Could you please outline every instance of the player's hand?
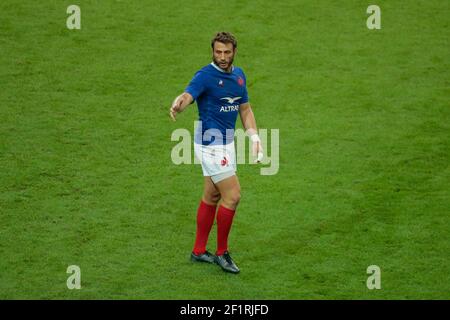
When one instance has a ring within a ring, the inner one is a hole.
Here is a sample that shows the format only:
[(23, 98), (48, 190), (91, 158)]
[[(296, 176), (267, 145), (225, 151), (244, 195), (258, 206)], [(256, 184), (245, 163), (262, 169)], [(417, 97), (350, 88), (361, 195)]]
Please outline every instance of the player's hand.
[(261, 162), (263, 158), (263, 150), (262, 146), (261, 141), (254, 141), (252, 144), (252, 153), (254, 157), (256, 157), (255, 161), (253, 162), (257, 163), (261, 163)]
[(179, 113), (180, 108), (182, 101), (183, 100), (179, 97), (177, 97), (172, 104), (171, 108), (170, 109), (169, 114), (173, 121), (176, 121), (176, 117), (177, 113)]
[(176, 116), (177, 112), (174, 108), (173, 105), (170, 109), (169, 114), (172, 120), (175, 121), (176, 121)]
[(256, 157), (255, 162), (256, 163), (261, 163), (261, 162), (264, 157), (263, 149), (261, 143), (262, 142), (253, 142), (253, 156)]

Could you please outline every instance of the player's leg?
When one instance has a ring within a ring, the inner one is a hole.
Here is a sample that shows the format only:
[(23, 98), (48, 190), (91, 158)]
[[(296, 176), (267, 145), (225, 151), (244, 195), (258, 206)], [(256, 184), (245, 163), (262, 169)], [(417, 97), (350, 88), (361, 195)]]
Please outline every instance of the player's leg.
[(240, 186), (238, 178), (235, 174), (225, 179), (220, 181), (215, 184), (215, 186), (220, 193), (222, 200), (222, 205), (228, 209), (235, 211), (237, 206), (239, 203), (241, 195), (240, 194)]
[(218, 202), (221, 198), (220, 192), (219, 191), (213, 182), (210, 176), (205, 176), (204, 179), (204, 189), (203, 194), (202, 201), (210, 205), (212, 205), (216, 206)]
[(202, 199), (198, 208), (197, 215), (197, 223), (196, 238), (192, 255), (191, 256), (192, 260), (203, 262), (214, 262), (214, 257), (206, 250), (206, 246), (211, 228), (214, 222), (217, 202), (220, 200), (220, 193), (209, 176), (204, 176), (204, 189)]
[(236, 175), (232, 175), (226, 179), (216, 182), (216, 187), (220, 192), (222, 199), (222, 201), (217, 213), (217, 240), (216, 263), (218, 264), (226, 271), (234, 273), (238, 273), (239, 269), (228, 254), (228, 238), (237, 206), (240, 200), (240, 186), (239, 181)]

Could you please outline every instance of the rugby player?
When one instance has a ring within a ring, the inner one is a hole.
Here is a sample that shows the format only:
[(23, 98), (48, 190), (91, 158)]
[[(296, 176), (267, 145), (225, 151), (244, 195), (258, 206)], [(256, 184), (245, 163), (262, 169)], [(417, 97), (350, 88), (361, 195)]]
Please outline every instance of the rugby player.
[[(243, 126), (251, 141), (254, 155), (262, 156), (262, 148), (260, 139), (257, 133), (256, 121), (248, 98), (246, 77), (242, 69), (233, 65), (233, 61), (237, 51), (237, 40), (231, 33), (219, 31), (211, 41), (212, 53), (212, 62), (198, 71), (182, 94), (175, 98), (170, 109), (170, 117), (175, 121), (178, 114), (195, 101), (197, 101), (200, 125), (196, 128), (194, 140), (194, 154), (200, 160), (204, 177), (204, 186), (203, 195), (197, 213), (197, 224), (195, 244), (191, 256), (191, 261), (200, 262), (216, 263), (225, 271), (233, 273), (239, 273), (239, 268), (230, 256), (228, 249), (228, 238), (235, 213), (241, 197), (239, 180), (236, 174), (236, 161), (234, 141), (234, 132), (236, 120), (239, 113)], [(206, 248), (209, 234), (215, 219), (217, 205), (217, 248), (214, 256)]]

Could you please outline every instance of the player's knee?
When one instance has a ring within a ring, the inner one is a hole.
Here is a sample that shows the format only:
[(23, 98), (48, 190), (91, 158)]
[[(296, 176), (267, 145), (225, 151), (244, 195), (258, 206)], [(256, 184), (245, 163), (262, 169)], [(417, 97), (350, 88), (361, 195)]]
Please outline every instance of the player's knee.
[(216, 192), (218, 193), (205, 193), (204, 196), (204, 200), (209, 204), (217, 204), (221, 198), (220, 193)]
[(216, 204), (218, 203), (221, 198), (221, 197), (220, 193), (215, 193), (211, 195), (211, 201)]
[(235, 206), (237, 206), (239, 204), (241, 197), (240, 191), (238, 190), (231, 193), (229, 198), (229, 202)]

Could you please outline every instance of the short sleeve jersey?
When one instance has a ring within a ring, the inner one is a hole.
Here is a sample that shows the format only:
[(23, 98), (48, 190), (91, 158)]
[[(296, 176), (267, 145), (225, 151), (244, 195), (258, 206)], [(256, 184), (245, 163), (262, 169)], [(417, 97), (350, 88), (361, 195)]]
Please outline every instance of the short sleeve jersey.
[(213, 63), (211, 63), (198, 71), (184, 91), (191, 94), (198, 106), (199, 119), (200, 123), (196, 130), (194, 139), (195, 143), (205, 145), (230, 144), (234, 139), (234, 133), (236, 120), (239, 110), (239, 105), (249, 102), (246, 84), (246, 77), (242, 69), (233, 66), (230, 73), (224, 71)]

